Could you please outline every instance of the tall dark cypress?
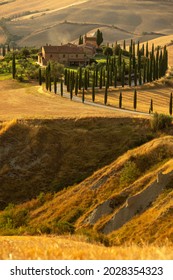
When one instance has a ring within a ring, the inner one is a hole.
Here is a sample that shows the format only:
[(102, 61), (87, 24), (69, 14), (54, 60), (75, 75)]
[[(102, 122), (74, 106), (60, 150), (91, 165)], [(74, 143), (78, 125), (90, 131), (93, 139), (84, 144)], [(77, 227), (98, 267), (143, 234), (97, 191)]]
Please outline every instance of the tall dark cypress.
[(57, 79), (55, 75), (54, 80), (54, 92), (56, 95), (57, 91)]
[(123, 49), (126, 50), (126, 41), (124, 39), (123, 44)]
[(123, 59), (123, 64), (121, 77), (121, 81), (122, 87), (124, 87), (125, 81), (125, 62)]
[(93, 74), (92, 88), (92, 100), (94, 103), (95, 99), (95, 70)]
[(73, 96), (73, 87), (71, 82), (70, 84), (70, 100), (72, 100)]
[(16, 76), (16, 62), (15, 55), (13, 52), (12, 65), (12, 76), (14, 80)]
[(146, 57), (148, 58), (149, 53), (148, 46), (148, 41), (146, 44)]
[(173, 104), (172, 95), (172, 91), (170, 95), (169, 109), (169, 114), (172, 115), (172, 110)]
[(84, 103), (85, 99), (85, 89), (83, 87), (82, 94), (82, 103)]
[(78, 93), (78, 80), (79, 76), (78, 78), (78, 73), (76, 73), (75, 80), (75, 93), (76, 97)]
[(63, 80), (61, 78), (61, 86), (60, 84), (61, 92), (61, 96), (63, 96)]
[(137, 92), (135, 88), (134, 92), (134, 96), (133, 105), (135, 111), (137, 107)]
[(78, 72), (79, 70), (79, 90), (81, 90), (82, 86), (82, 68), (80, 66)]
[(116, 89), (117, 85), (117, 66), (115, 64), (114, 73), (114, 86)]
[(140, 46), (139, 42), (138, 40), (137, 49), (137, 56), (141, 55), (140, 54), (139, 46)]
[(153, 111), (153, 98), (152, 100), (151, 98), (150, 103), (149, 113), (152, 113)]
[(98, 87), (98, 67), (96, 65), (95, 74), (95, 86)]
[(67, 87), (67, 84), (68, 80), (67, 82), (68, 76), (67, 78), (68, 72), (66, 68), (65, 67), (64, 74), (64, 83)]
[(85, 67), (84, 78), (84, 87), (86, 91), (88, 87), (88, 75), (87, 70)]
[(136, 87), (137, 85), (137, 78), (138, 80), (137, 73), (137, 65), (135, 65), (134, 79), (134, 83)]
[(103, 73), (103, 70), (101, 66), (100, 73), (100, 77), (99, 84), (99, 88), (102, 89), (102, 80), (103, 76), (102, 78)]
[(143, 83), (147, 82), (146, 81), (146, 62), (144, 62), (143, 73)]
[(40, 67), (39, 66), (38, 75), (39, 85), (42, 85), (42, 72)]
[(132, 72), (131, 69), (132, 71), (131, 66), (131, 55), (129, 58), (129, 85), (131, 88), (131, 78)]
[(108, 91), (108, 86), (107, 82), (105, 88), (104, 101), (104, 105), (107, 105), (107, 101)]
[(120, 92), (119, 99), (119, 108), (122, 108), (122, 92)]

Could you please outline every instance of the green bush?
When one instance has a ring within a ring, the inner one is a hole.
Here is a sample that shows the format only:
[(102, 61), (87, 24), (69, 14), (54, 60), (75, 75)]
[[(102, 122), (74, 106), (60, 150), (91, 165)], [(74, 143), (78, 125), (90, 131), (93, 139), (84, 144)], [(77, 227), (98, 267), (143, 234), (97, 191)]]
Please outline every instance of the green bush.
[(61, 234), (65, 234), (68, 233), (73, 234), (75, 230), (75, 228), (71, 223), (64, 221), (57, 221), (57, 223), (55, 218), (55, 221), (53, 223), (53, 233), (61, 235)]
[(132, 183), (138, 178), (140, 174), (140, 170), (138, 168), (135, 162), (129, 161), (124, 165), (124, 166), (120, 174), (120, 184), (123, 185), (127, 185)]
[(150, 124), (151, 124), (151, 128), (154, 132), (155, 131), (161, 130), (170, 126), (172, 122), (172, 117), (168, 115), (163, 114), (159, 114), (156, 112), (155, 114), (154, 112), (153, 119), (152, 117)]

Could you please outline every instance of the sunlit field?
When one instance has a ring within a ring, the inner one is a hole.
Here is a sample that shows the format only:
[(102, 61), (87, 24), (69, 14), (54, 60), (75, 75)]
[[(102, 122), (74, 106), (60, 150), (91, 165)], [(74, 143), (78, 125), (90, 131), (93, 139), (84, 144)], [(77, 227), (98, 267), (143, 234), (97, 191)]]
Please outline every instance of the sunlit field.
[(163, 246), (144, 245), (140, 247), (136, 245), (129, 246), (113, 247), (108, 248), (101, 245), (94, 244), (90, 244), (83, 241), (78, 237), (48, 237), (43, 236), (39, 237), (0, 237), (0, 259), (13, 260), (27, 259), (28, 260), (36, 260), (40, 259), (47, 260), (53, 259), (64, 260), (82, 260), (86, 259), (93, 260), (107, 260), (116, 259), (133, 260), (137, 259), (141, 260), (148, 259), (159, 259), (164, 260), (173, 259), (173, 248), (167, 245)]

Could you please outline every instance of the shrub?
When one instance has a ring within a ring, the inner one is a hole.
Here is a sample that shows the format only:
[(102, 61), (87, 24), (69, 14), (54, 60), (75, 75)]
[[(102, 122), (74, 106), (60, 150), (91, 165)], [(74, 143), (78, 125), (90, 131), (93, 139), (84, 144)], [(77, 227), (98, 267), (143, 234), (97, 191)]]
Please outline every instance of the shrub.
[(154, 112), (153, 119), (152, 117), (150, 124), (151, 124), (151, 128), (154, 132), (155, 131), (161, 130), (170, 126), (172, 122), (172, 117), (168, 115), (163, 114), (159, 114), (156, 112), (155, 114)]
[(57, 234), (64, 234), (68, 233), (73, 234), (75, 230), (74, 226), (70, 223), (65, 221), (57, 221), (56, 223), (56, 218), (53, 224), (53, 232)]
[(4, 211), (0, 217), (0, 227), (2, 228), (11, 229), (15, 229), (19, 227), (23, 226), (27, 224), (28, 217), (28, 213), (27, 209), (15, 209), (14, 205), (13, 204), (9, 204), (8, 207), (6, 207)]
[(140, 170), (138, 168), (135, 162), (129, 161), (124, 165), (124, 166), (120, 174), (120, 184), (125, 185), (131, 184), (133, 182), (138, 178), (140, 174)]

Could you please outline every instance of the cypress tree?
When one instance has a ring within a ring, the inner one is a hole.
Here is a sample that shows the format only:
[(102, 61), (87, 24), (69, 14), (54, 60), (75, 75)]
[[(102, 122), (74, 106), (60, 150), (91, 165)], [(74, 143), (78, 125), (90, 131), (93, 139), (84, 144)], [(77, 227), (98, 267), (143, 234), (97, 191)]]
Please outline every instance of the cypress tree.
[(120, 92), (119, 99), (119, 108), (122, 108), (122, 92)]
[(126, 41), (124, 39), (123, 44), (123, 49), (126, 50)]
[(47, 66), (46, 69), (45, 76), (46, 90), (50, 89), (49, 88), (49, 76)]
[(129, 85), (131, 88), (131, 73), (132, 75), (131, 70), (131, 55), (129, 58)]
[(135, 88), (134, 93), (134, 100), (133, 105), (135, 111), (137, 107), (137, 92)]
[(109, 89), (109, 85), (110, 75), (109, 68), (108, 67), (107, 74), (107, 79), (106, 84)]
[(172, 115), (172, 107), (173, 103), (172, 96), (172, 91), (170, 95), (169, 109), (169, 114)]
[(75, 94), (77, 97), (78, 91), (78, 73), (76, 73), (75, 82)]
[(61, 96), (63, 96), (63, 80), (61, 78)]
[(88, 79), (87, 81), (88, 77), (87, 70), (85, 67), (84, 78), (84, 87), (86, 91), (88, 87)]
[(100, 72), (100, 78), (99, 83), (100, 81), (99, 85), (99, 88), (102, 89), (102, 79), (103, 71), (101, 67)]
[(141, 67), (141, 55), (139, 51), (138, 60), (138, 73), (140, 71)]
[(78, 72), (79, 70), (79, 90), (81, 90), (82, 86), (82, 68), (80, 66)]
[(146, 62), (144, 62), (143, 75), (143, 83), (147, 82), (146, 81)]
[(98, 87), (98, 67), (96, 65), (95, 74), (95, 86)]
[(133, 40), (131, 38), (131, 42), (129, 48), (129, 52), (132, 56), (133, 54)]
[(67, 86), (68, 79), (67, 74), (68, 76), (68, 72), (66, 68), (65, 67), (64, 76), (64, 84)]
[(163, 72), (163, 68), (161, 67), (163, 67), (162, 58), (162, 50), (161, 50), (159, 58), (159, 78), (162, 77)]
[(149, 113), (152, 113), (153, 111), (153, 98), (152, 100), (151, 98), (150, 103)]
[(152, 56), (151, 54), (149, 61), (149, 70), (150, 68), (149, 73), (149, 81), (152, 82), (153, 78), (153, 63)]
[(136, 65), (136, 59), (134, 55), (132, 57), (133, 65), (133, 69), (135, 69)]
[(104, 105), (108, 104), (107, 103), (107, 99), (108, 91), (108, 85), (106, 84), (105, 88), (104, 101)]
[(83, 87), (82, 96), (82, 103), (84, 103), (85, 99), (85, 89)]
[(117, 85), (117, 66), (115, 64), (114, 73), (114, 86), (116, 89)]
[(151, 53), (152, 59), (154, 56), (154, 42), (152, 45), (152, 49)]
[(103, 69), (103, 86), (107, 85), (106, 84), (106, 76), (105, 69)]
[(52, 89), (51, 76), (49, 73), (48, 81), (49, 87), (49, 88), (50, 93)]
[(98, 29), (96, 35), (96, 41), (98, 46), (100, 46), (103, 41), (103, 36), (102, 32)]
[(14, 80), (16, 76), (16, 62), (15, 55), (13, 52), (12, 65), (12, 76)]
[(42, 74), (40, 66), (39, 68), (38, 75), (39, 85), (42, 85)]
[(148, 58), (149, 53), (148, 48), (148, 41), (146, 44), (146, 57)]
[(92, 89), (92, 100), (94, 103), (95, 99), (95, 72), (94, 70), (93, 76)]
[(121, 79), (122, 87), (124, 87), (125, 79), (125, 62), (123, 59), (123, 65), (122, 70)]
[(54, 92), (56, 95), (57, 91), (57, 80), (55, 75), (54, 80)]
[(156, 64), (155, 55), (153, 58), (153, 79), (155, 82), (156, 78)]
[(134, 83), (136, 87), (137, 85), (137, 64), (135, 67), (134, 78)]
[(79, 38), (79, 42), (78, 43), (79, 45), (83, 44), (83, 36), (80, 35)]
[(70, 100), (72, 100), (73, 96), (73, 90), (72, 83), (70, 83)]
[(142, 85), (142, 77), (141, 68), (139, 71), (139, 85)]
[(88, 69), (87, 74), (88, 87), (90, 87), (90, 71)]
[(150, 79), (150, 77), (149, 68), (150, 70), (149, 63), (149, 59), (147, 59), (147, 64), (146, 68), (147, 66), (146, 77), (148, 83)]
[(136, 54), (135, 51), (135, 42), (133, 42), (133, 54), (134, 58)]
[(141, 55), (140, 54), (139, 46), (139, 42), (138, 40), (137, 49), (137, 56)]
[(122, 61), (122, 52), (120, 48), (118, 59), (118, 66), (121, 67)]
[(67, 92), (70, 92), (70, 71), (67, 71)]

